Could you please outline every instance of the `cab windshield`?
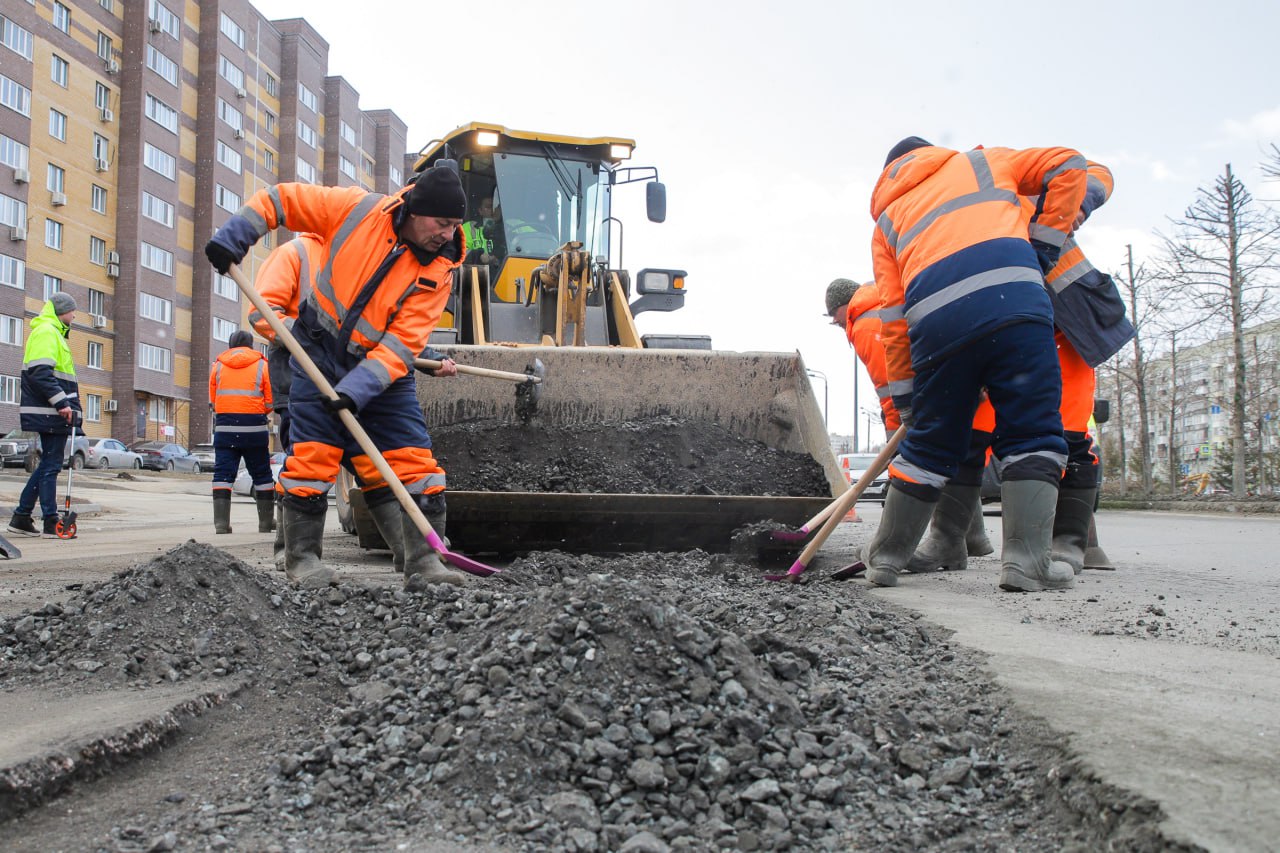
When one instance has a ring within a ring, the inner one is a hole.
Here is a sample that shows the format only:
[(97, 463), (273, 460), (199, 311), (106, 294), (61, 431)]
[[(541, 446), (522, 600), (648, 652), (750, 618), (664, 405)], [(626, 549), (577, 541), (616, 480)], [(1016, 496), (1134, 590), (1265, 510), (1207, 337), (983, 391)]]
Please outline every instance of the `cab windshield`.
[(554, 156), (541, 157), (517, 154), (501, 154), (493, 157), (497, 186), (494, 198), (495, 218), (502, 227), (507, 256), (546, 259), (567, 241), (581, 241), (592, 256), (608, 254), (606, 219), (609, 215), (608, 178), (601, 171), (599, 164), (560, 159)]

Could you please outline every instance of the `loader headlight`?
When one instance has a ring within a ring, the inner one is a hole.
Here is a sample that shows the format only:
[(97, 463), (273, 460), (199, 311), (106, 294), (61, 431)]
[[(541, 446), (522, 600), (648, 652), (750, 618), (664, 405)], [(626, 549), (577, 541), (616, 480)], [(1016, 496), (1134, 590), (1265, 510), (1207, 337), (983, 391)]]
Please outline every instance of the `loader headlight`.
[(477, 145), (487, 147), (494, 147), (498, 145), (499, 141), (499, 133), (491, 131), (478, 131), (476, 135), (476, 141)]
[(631, 158), (632, 152), (632, 146), (624, 144), (612, 144), (610, 148), (610, 153), (611, 159), (620, 160), (626, 160)]
[(664, 269), (644, 269), (637, 273), (636, 291), (641, 294), (658, 294), (682, 292), (684, 288), (686, 272), (682, 270)]

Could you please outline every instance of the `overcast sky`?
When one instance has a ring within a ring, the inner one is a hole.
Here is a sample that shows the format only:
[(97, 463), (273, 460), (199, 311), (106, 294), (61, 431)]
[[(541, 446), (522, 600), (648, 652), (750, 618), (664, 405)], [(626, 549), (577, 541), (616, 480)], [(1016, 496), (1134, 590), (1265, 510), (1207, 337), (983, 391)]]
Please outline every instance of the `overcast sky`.
[[(636, 139), (635, 165), (655, 165), (668, 191), (668, 219), (660, 226), (645, 221), (641, 186), (619, 187), (614, 210), (626, 220), (626, 267), (675, 267), (689, 271), (687, 306), (677, 313), (640, 315), (641, 333), (709, 334), (717, 350), (801, 352), (807, 366), (827, 375), (831, 431), (852, 431), (855, 354), (823, 315), (823, 293), (831, 278), (871, 278), (869, 197), (888, 149), (903, 136), (919, 135), (947, 147), (1068, 145), (1113, 168), (1115, 196), (1079, 233), (1079, 241), (1097, 267), (1119, 269), (1129, 242), (1140, 262), (1155, 248), (1154, 229), (1166, 227), (1229, 162), (1257, 197), (1280, 197), (1280, 185), (1261, 185), (1259, 166), (1270, 144), (1280, 141), (1280, 3), (1258, 0), (1134, 2), (893, 2), (721, 3), (657, 0), (635, 5), (586, 0), (491, 0), (475, 4), (422, 4), (406, 19), (408, 4), (389, 0), (254, 0), (268, 18), (306, 17), (330, 44), (330, 72), (344, 76), (361, 94), (362, 109), (391, 108), (407, 122), (412, 148), (472, 120), (582, 136), (614, 135)], [(860, 368), (859, 406), (874, 405), (871, 385)], [(820, 407), (825, 383), (813, 380)]]

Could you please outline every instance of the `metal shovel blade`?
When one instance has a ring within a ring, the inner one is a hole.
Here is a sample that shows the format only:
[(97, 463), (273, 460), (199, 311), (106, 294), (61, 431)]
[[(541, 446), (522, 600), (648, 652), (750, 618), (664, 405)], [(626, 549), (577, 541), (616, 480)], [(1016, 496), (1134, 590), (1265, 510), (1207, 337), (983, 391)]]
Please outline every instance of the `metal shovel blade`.
[(7, 559), (17, 559), (22, 556), (21, 551), (4, 537), (0, 535), (0, 557)]
[[(534, 362), (526, 367), (524, 372), (532, 378), (516, 386), (516, 412), (522, 421), (526, 422), (536, 413), (541, 396), (546, 371), (545, 366), (541, 360), (535, 358)], [(536, 376), (537, 381), (533, 381)]]
[(436, 532), (432, 530), (425, 538), (429, 546), (435, 551), (441, 560), (471, 574), (481, 577), (487, 577), (500, 573), (500, 570), (463, 555), (450, 551)]

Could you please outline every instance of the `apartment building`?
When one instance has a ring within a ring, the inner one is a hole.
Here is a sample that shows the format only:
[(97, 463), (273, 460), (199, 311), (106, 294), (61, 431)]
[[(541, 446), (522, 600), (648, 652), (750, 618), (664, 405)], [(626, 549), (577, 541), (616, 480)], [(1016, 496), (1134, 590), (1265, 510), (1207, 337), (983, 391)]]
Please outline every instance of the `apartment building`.
[[(390, 192), (402, 186), (406, 125), (390, 110), (361, 111), (358, 92), (342, 77), (328, 74), (328, 43), (303, 19), (269, 21), (245, 0), (8, 0), (0, 15), (0, 434), (18, 426), (21, 363), (28, 323), (54, 291), (67, 291), (80, 305), (71, 337), (89, 434), (130, 440), (165, 438), (186, 444), (208, 441), (211, 425), (207, 391), (208, 368), (236, 328), (245, 328), (250, 307), (231, 280), (214, 272), (202, 255), (205, 241), (254, 191), (277, 182), (302, 181)], [(286, 232), (277, 232), (257, 246), (243, 266), (251, 274)]]

